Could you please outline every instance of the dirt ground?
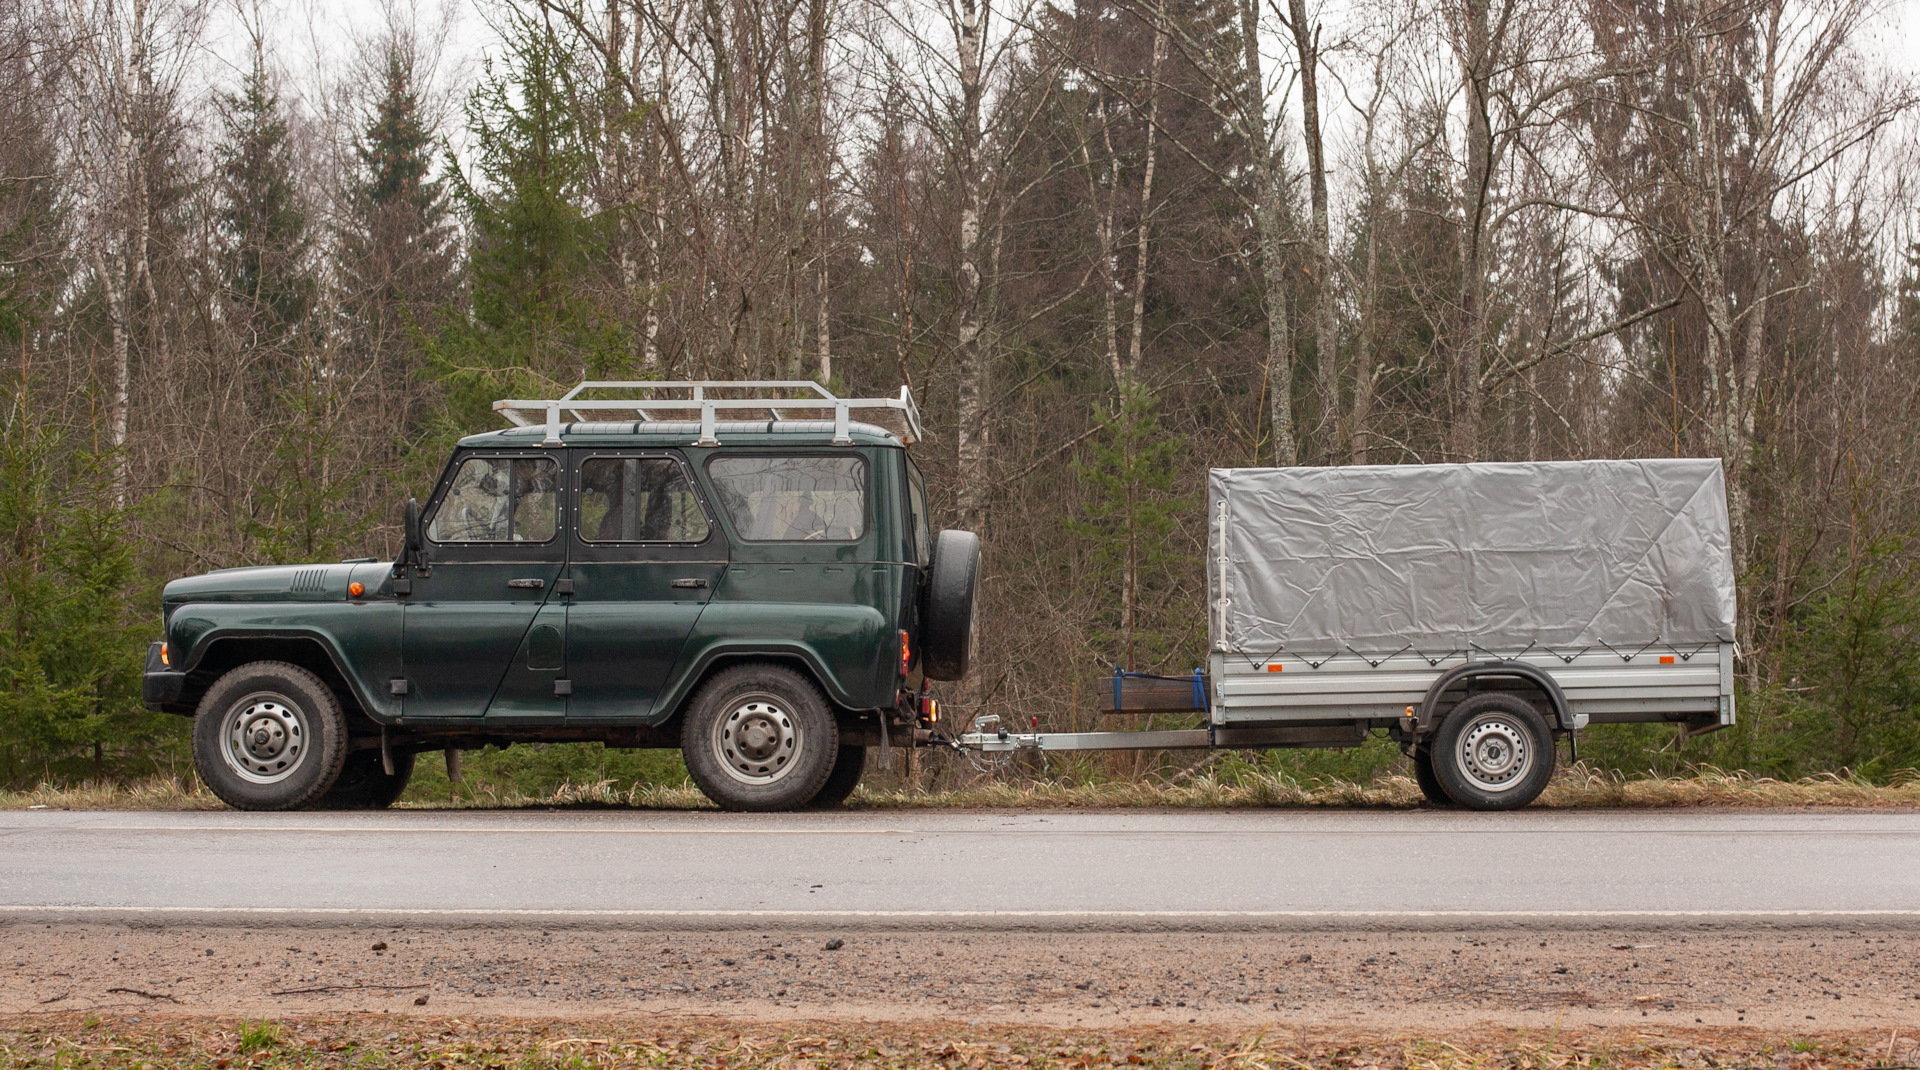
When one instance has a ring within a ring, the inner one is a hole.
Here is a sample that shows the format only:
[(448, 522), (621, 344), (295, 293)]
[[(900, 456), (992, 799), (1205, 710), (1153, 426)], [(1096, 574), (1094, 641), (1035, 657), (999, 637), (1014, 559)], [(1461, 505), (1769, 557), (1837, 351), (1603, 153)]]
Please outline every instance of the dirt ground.
[(1165, 1027), (1466, 1031), (1487, 1027), (1554, 1030), (1729, 1029), (1779, 1035), (1894, 1032), (1920, 1038), (1920, 930), (1746, 930), (1206, 933), (756, 932), (650, 932), (627, 929), (293, 928), (167, 928), (21, 922), (0, 926), (0, 1014), (12, 1019), (49, 1014), (275, 1017), (368, 1013), (560, 1019), (615, 1016), (674, 1017), (1085, 1029)]

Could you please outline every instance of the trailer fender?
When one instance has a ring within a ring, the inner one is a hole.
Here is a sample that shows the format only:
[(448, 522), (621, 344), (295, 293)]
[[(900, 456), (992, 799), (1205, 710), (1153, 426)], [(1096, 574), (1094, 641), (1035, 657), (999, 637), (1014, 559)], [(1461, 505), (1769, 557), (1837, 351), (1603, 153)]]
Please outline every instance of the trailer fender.
[(1454, 668), (1440, 675), (1430, 687), (1413, 718), (1412, 731), (1417, 737), (1425, 737), (1436, 729), (1442, 700), (1449, 690), (1469, 681), (1484, 678), (1505, 678), (1525, 681), (1527, 690), (1536, 689), (1547, 697), (1549, 722), (1558, 731), (1571, 731), (1579, 726), (1569, 707), (1563, 691), (1548, 671), (1538, 666), (1518, 661), (1474, 662)]

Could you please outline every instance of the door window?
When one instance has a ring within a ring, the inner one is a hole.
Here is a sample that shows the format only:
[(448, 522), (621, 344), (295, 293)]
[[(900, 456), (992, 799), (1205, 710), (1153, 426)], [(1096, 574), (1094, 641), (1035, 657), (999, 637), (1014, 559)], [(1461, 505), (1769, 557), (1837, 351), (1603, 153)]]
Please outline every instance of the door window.
[(924, 476), (909, 457), (906, 462), (909, 479), (909, 502), (914, 534), (916, 561), (922, 568), (930, 565), (931, 549), (931, 540), (928, 503)]
[(470, 457), (460, 465), (428, 528), (428, 537), (436, 543), (510, 542), (545, 543), (553, 538), (557, 530), (558, 496), (558, 466), (551, 458)]
[(581, 539), (592, 542), (670, 542), (697, 543), (706, 540), (710, 526), (681, 464), (669, 458), (597, 457), (582, 462), (580, 469), (579, 531)]
[(708, 471), (721, 503), (743, 539), (751, 541), (854, 541), (863, 536), (866, 516), (867, 464), (860, 456), (773, 456), (743, 454), (717, 457), (709, 462)]

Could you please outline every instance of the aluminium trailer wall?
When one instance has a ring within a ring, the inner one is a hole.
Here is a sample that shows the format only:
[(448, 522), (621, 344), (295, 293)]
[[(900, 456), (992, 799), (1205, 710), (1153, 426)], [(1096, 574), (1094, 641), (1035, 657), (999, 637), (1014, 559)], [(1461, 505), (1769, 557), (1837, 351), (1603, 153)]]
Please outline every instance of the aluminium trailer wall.
[(1732, 723), (1734, 588), (1723, 476), (1717, 459), (1214, 470), (1210, 482), (1209, 608), (1213, 721), (1219, 725), (1394, 718), (1420, 702), (1440, 674), (1473, 661), (1520, 660), (1551, 673), (1581, 721), (1676, 720), (1702, 727)]

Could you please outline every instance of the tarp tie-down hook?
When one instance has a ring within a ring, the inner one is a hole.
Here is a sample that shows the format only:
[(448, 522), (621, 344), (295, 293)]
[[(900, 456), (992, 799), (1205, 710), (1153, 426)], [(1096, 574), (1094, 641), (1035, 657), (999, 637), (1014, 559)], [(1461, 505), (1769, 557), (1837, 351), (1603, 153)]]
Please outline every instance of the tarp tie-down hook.
[(1322, 665), (1337, 657), (1340, 652), (1337, 648), (1318, 661), (1315, 661), (1310, 658), (1303, 657), (1310, 668), (1316, 670)]
[(1377, 668), (1386, 661), (1413, 648), (1410, 643), (1399, 650), (1378, 659), (1369, 658), (1351, 644), (1347, 644), (1347, 650), (1364, 660), (1373, 668)]

